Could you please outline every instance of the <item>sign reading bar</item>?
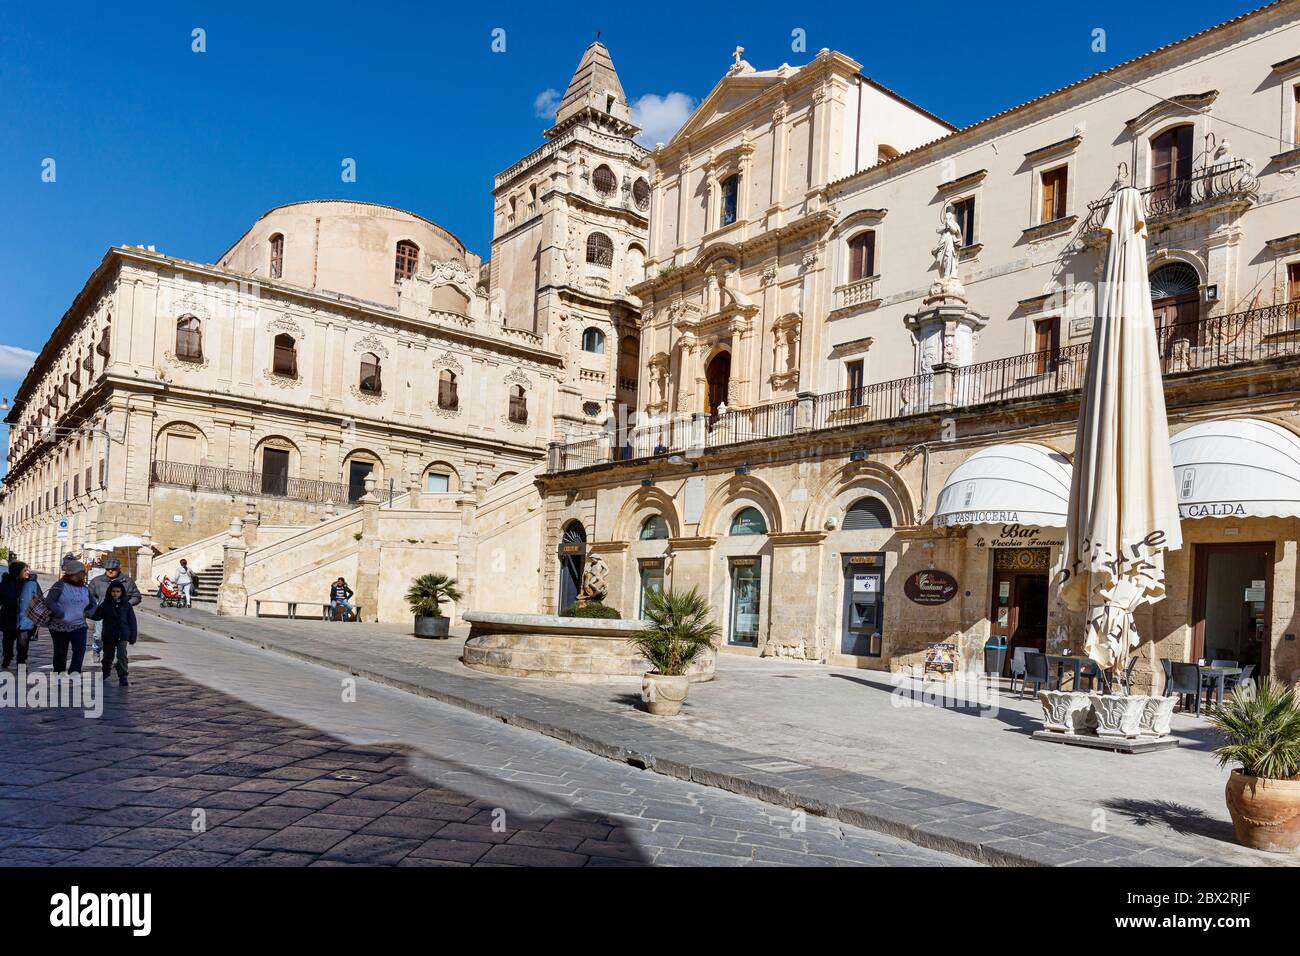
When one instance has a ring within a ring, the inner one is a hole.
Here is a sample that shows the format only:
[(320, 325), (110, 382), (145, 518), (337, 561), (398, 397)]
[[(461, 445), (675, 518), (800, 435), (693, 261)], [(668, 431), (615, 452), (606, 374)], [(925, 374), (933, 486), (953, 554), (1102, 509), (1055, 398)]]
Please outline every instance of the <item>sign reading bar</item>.
[(981, 527), (972, 545), (977, 548), (1009, 548), (1055, 546), (1061, 546), (1064, 542), (1064, 528), (1046, 528), (1015, 523)]
[(947, 572), (934, 570), (917, 571), (907, 578), (904, 584), (904, 595), (913, 602), (922, 605), (933, 606), (945, 604), (956, 595), (958, 588), (958, 581)]

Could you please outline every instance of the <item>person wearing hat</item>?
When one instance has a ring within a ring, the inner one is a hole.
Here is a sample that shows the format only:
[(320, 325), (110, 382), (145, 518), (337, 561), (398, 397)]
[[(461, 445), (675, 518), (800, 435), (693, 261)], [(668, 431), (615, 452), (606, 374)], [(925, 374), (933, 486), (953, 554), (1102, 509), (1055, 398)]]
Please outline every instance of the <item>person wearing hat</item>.
[[(88, 584), (90, 594), (96, 605), (104, 601), (112, 583), (122, 583), (127, 602), (133, 607), (141, 604), (142, 596), (132, 577), (123, 573), (119, 559), (109, 556), (103, 562), (103, 573), (91, 579)], [(92, 660), (98, 663), (101, 659), (104, 623), (97, 618), (92, 639)]]
[(120, 577), (108, 584), (104, 600), (98, 604), (92, 615), (98, 629), (102, 628), (103, 651), (104, 655), (102, 663), (103, 675), (106, 680), (115, 662), (120, 686), (128, 686), (128, 647), (136, 642), (138, 633), (135, 612), (127, 597), (125, 588)]
[[(53, 645), (53, 671), (58, 674), (67, 671), (80, 674), (84, 659), (87, 635), (86, 618), (93, 613), (95, 606), (86, 583), (86, 569), (83, 562), (68, 556), (61, 564), (62, 577), (48, 591), (45, 601), (51, 613), (48, 625)], [(68, 656), (71, 649), (71, 661), (69, 665)]]

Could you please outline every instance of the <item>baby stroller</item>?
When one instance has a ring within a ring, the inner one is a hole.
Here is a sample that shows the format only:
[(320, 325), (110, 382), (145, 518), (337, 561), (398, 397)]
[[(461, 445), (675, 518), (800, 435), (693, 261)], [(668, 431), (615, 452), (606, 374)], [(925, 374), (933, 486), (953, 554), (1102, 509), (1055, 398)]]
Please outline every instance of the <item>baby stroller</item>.
[(161, 607), (181, 607), (184, 602), (181, 590), (170, 577), (164, 576), (158, 579), (159, 589), (158, 594)]

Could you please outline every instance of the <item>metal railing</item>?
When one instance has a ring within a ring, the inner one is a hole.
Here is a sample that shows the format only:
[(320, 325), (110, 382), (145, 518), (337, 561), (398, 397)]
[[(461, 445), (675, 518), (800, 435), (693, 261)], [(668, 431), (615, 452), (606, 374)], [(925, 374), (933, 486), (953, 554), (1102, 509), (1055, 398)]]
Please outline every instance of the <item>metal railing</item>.
[(151, 484), (169, 485), (188, 488), (192, 490), (228, 494), (270, 496), (315, 503), (350, 504), (363, 492), (351, 494), (348, 484), (291, 477), (279, 474), (236, 470), (211, 466), (156, 460), (151, 463)]
[[(630, 431), (616, 456), (611, 456), (609, 437), (599, 436), (562, 447), (559, 471), (577, 469), (616, 458), (634, 460), (689, 450), (715, 449), (746, 442), (904, 417), (929, 411), (936, 398), (935, 373), (929, 372), (901, 379), (727, 412), (711, 420), (701, 414), (682, 413), (652, 419)], [(1288, 357), (1300, 357), (1300, 301), (1160, 327), (1156, 331), (1162, 374), (1167, 376)], [(1083, 388), (1091, 345), (1083, 344), (1017, 355), (955, 368), (947, 407), (968, 408), (1013, 399), (1068, 393)], [(812, 405), (806, 422), (800, 423), (800, 405), (804, 400)]]
[[(1240, 159), (1196, 168), (1190, 176), (1171, 179), (1166, 182), (1140, 188), (1148, 223), (1155, 223), (1201, 207), (1232, 201), (1252, 202), (1257, 196), (1259, 184), (1251, 164)], [(1089, 204), (1089, 212), (1080, 231), (1083, 236), (1093, 235), (1100, 231), (1114, 194), (1114, 192)]]

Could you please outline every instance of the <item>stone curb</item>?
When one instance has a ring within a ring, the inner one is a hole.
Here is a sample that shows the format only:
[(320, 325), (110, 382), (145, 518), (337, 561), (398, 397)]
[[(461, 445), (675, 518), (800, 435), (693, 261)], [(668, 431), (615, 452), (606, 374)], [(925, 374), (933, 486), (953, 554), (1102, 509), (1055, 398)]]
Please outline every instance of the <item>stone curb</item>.
[(354, 650), (349, 661), (336, 660), (321, 649), (301, 649), (280, 634), (241, 634), (234, 618), (222, 629), (190, 612), (182, 619), (144, 610), (161, 621), (184, 625), (312, 664), (344, 672), (535, 732), (609, 759), (903, 839), (917, 845), (995, 866), (1212, 866), (1221, 864), (1206, 858), (1060, 824), (1032, 816), (854, 772), (803, 764), (684, 736), (658, 723), (603, 713), (580, 705), (557, 701), (498, 684), (491, 675), (459, 676)]

